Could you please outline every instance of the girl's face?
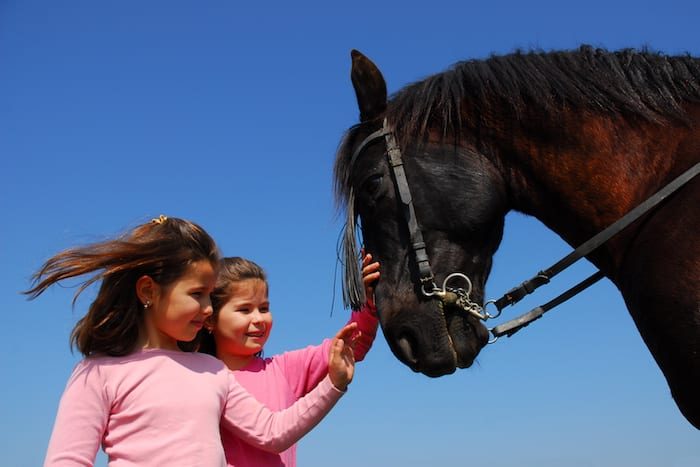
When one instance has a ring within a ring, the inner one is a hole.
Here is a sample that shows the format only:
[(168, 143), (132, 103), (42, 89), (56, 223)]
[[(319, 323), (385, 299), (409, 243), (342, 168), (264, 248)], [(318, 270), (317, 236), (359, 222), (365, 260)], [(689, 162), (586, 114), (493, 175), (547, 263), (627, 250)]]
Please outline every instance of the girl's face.
[(213, 312), (210, 297), (216, 282), (216, 273), (210, 262), (206, 260), (202, 260), (190, 265), (184, 275), (174, 282), (166, 287), (156, 286), (153, 303), (145, 313), (145, 322), (148, 340), (146, 347), (171, 349), (178, 350), (177, 341), (190, 341), (194, 339), (206, 320)]
[(230, 360), (237, 360), (242, 364), (246, 363), (262, 350), (269, 336), (272, 326), (272, 316), (270, 312), (266, 283), (259, 279), (247, 279), (231, 284), (231, 299), (223, 305), (219, 311), (213, 332), (219, 357)]

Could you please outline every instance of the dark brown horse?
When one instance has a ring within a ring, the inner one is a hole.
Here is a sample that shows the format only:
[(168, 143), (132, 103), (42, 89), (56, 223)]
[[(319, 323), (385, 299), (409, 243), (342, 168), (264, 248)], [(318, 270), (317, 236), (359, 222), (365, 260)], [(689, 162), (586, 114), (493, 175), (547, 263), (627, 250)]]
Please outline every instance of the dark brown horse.
[[(474, 309), (480, 310), (493, 255), (501, 242), (505, 214), (513, 209), (536, 217), (571, 245), (576, 247), (608, 226), (700, 161), (700, 60), (689, 56), (671, 56), (645, 51), (610, 52), (585, 46), (576, 51), (518, 53), (458, 63), (446, 71), (405, 87), (388, 100), (385, 80), (377, 67), (361, 53), (352, 51), (352, 79), (360, 112), (360, 123), (349, 130), (340, 147), (335, 167), (337, 195), (348, 211), (346, 291), (362, 290), (353, 271), (355, 221), (359, 215), (365, 246), (382, 263), (382, 278), (375, 291), (383, 332), (394, 354), (413, 370), (435, 377), (469, 366), (490, 337), (478, 314), (440, 301), (431, 296), (452, 272)], [(665, 376), (679, 409), (694, 426), (700, 428), (700, 177), (695, 177), (646, 214), (586, 257), (619, 288), (639, 332)], [(397, 149), (402, 157), (398, 163), (392, 155)]]

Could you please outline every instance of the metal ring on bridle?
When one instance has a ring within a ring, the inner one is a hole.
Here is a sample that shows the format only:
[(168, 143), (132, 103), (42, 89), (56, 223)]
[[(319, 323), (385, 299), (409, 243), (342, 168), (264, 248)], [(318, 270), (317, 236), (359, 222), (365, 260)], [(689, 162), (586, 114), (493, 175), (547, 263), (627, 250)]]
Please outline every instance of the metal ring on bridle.
[(487, 344), (492, 344), (496, 342), (499, 338), (499, 336), (496, 336), (492, 334), (492, 332), (493, 328), (488, 328), (488, 332), (490, 336), (492, 336), (487, 342)]
[[(437, 295), (441, 291), (431, 279), (430, 282), (426, 281), (422, 281), (421, 290), (424, 296), (431, 298)], [(430, 291), (426, 291), (426, 286), (432, 287)]]
[(460, 277), (465, 280), (468, 285), (468, 290), (460, 289), (456, 290), (463, 290), (467, 297), (470, 295), (472, 288), (472, 284), (470, 279), (464, 274), (457, 272), (451, 274), (447, 276), (443, 282), (442, 291), (445, 292), (447, 291), (447, 285), (450, 279), (454, 277)]
[(486, 311), (486, 307), (490, 304), (496, 305), (496, 300), (492, 299), (487, 301), (486, 301), (483, 306), (484, 312), (486, 319), (492, 319), (496, 318), (500, 316), (502, 312), (502, 310), (497, 308), (497, 312), (496, 313), (492, 315)]

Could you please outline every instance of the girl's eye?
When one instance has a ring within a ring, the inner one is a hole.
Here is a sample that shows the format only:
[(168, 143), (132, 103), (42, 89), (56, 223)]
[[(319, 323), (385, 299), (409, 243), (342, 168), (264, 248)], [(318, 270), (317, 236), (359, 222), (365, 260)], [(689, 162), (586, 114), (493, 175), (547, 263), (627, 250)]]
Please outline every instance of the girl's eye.
[(260, 307), (259, 309), (261, 313), (267, 313), (271, 310), (269, 310), (269, 306), (262, 306), (264, 307)]

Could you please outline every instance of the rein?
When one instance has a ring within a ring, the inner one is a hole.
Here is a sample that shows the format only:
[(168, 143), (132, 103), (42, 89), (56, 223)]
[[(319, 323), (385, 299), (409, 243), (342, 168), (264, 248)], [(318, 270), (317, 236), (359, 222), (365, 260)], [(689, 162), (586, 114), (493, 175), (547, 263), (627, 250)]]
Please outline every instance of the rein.
[[(470, 295), (472, 288), (471, 280), (464, 274), (457, 272), (449, 274), (443, 282), (442, 287), (436, 285), (420, 227), (416, 216), (411, 194), (403, 164), (402, 154), (392, 129), (385, 118), (382, 128), (372, 133), (364, 139), (354, 152), (351, 159), (352, 164), (367, 145), (380, 138), (384, 138), (389, 162), (398, 194), (403, 208), (402, 212), (408, 228), (412, 252), (418, 267), (421, 293), (426, 297), (439, 300), (442, 307), (455, 306), (483, 321), (498, 317), (506, 306), (515, 304), (541, 286), (550, 282), (551, 278), (601, 246), (700, 173), (700, 161), (690, 168), (621, 218), (584, 243), (558, 262), (512, 289), (498, 299), (486, 301), (483, 307), (471, 300)], [(550, 301), (512, 320), (489, 329), (493, 337), (488, 343), (493, 343), (502, 335), (510, 336), (539, 318), (548, 311), (576, 295), (597, 282), (605, 276), (600, 270)], [(461, 279), (467, 287), (452, 287), (448, 285), (454, 279)], [(498, 311), (494, 314), (489, 314), (484, 308), (489, 304), (493, 304)]]

